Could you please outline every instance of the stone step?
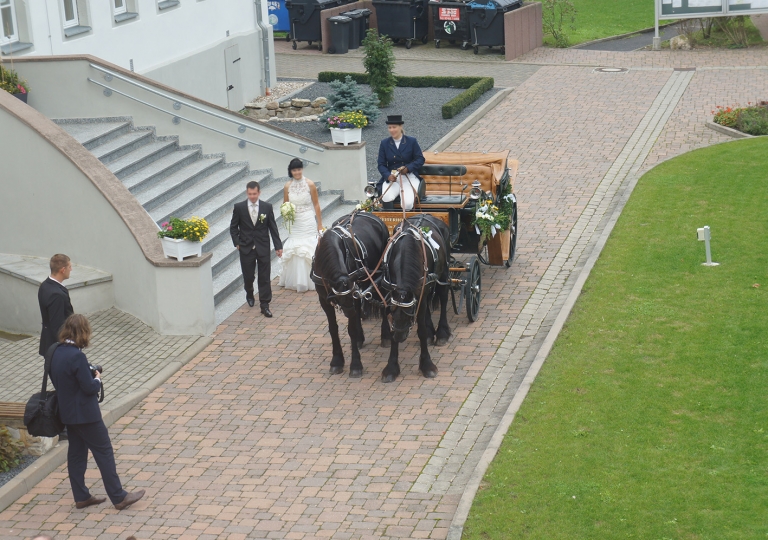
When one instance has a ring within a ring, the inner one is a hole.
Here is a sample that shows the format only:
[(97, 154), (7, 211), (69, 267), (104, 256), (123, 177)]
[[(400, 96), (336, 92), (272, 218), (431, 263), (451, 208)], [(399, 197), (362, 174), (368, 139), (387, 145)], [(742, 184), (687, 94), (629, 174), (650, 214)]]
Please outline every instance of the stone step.
[[(230, 261), (226, 266), (218, 269), (218, 272), (214, 272), (213, 291), (214, 289), (214, 303), (216, 304), (220, 302), (234, 291), (242, 288), (242, 278), (241, 271), (235, 248), (231, 243), (227, 244), (222, 242), (221, 247), (219, 251), (214, 250), (214, 256), (218, 256), (220, 261)], [(337, 194), (320, 194), (321, 213), (327, 208), (331, 209), (339, 205), (341, 201), (341, 195)], [(278, 215), (276, 218), (281, 239), (287, 238), (288, 234), (282, 224), (282, 218)], [(217, 261), (212, 261), (212, 266), (215, 266)], [(224, 247), (227, 247), (232, 251), (228, 252)], [(236, 253), (232, 257), (232, 252)]]
[(152, 141), (132, 150), (114, 161), (107, 163), (107, 167), (121, 180), (149, 165), (155, 161), (173, 152), (178, 149), (178, 143), (176, 139), (165, 139)]
[[(228, 295), (220, 294), (215, 308), (216, 324), (220, 324), (245, 303), (245, 296), (242, 287), (242, 276), (237, 255), (235, 255), (234, 261), (227, 266), (229, 277), (235, 282), (230, 284)], [(326, 208), (321, 209), (324, 225), (329, 225), (341, 216), (348, 214), (354, 210), (354, 205), (342, 202), (340, 194), (324, 199), (321, 193), (321, 202), (326, 204)], [(278, 278), (279, 266), (276, 262), (277, 258), (273, 253), (271, 280)], [(287, 237), (287, 233), (282, 228), (282, 224), (278, 223), (281, 230), (281, 238)], [(225, 275), (214, 279), (225, 280)], [(273, 288), (277, 286), (273, 280)]]
[(103, 163), (108, 164), (129, 153), (145, 145), (154, 140), (154, 132), (150, 129), (129, 131), (91, 149), (91, 152)]
[(148, 189), (142, 191), (136, 195), (136, 199), (146, 210), (150, 211), (165, 202), (175, 197), (198, 182), (220, 169), (224, 160), (220, 157), (215, 158), (203, 158), (197, 160), (157, 182)]
[(122, 182), (132, 193), (136, 194), (151, 187), (156, 182), (160, 180), (200, 158), (202, 154), (202, 148), (199, 146), (189, 146), (172, 152), (154, 161), (150, 164), (135, 172), (123, 178)]
[(63, 129), (87, 149), (91, 150), (121, 135), (128, 133), (131, 128), (131, 121), (127, 119), (117, 119), (112, 121), (99, 119), (86, 119), (84, 120), (53, 120)]
[[(233, 194), (227, 199), (225, 194), (232, 192), (235, 188), (235, 184), (247, 174), (249, 167), (245, 164), (239, 164), (232, 166), (228, 164), (195, 184), (175, 197), (165, 202), (149, 212), (151, 217), (158, 223), (166, 221), (171, 217), (182, 217), (191, 216), (204, 217), (207, 208), (211, 206), (211, 211), (226, 203), (224, 199), (230, 200), (235, 195)], [(203, 215), (197, 214), (199, 208)]]

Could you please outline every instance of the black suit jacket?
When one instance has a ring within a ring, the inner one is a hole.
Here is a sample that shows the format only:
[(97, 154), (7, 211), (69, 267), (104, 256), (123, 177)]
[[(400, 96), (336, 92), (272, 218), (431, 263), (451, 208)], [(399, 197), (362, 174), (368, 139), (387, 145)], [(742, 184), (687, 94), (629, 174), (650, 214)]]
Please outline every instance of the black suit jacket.
[(50, 378), (56, 390), (61, 420), (64, 424), (82, 424), (96, 422), (102, 419), (97, 395), (101, 387), (100, 383), (92, 375), (87, 358), (83, 352), (73, 345), (64, 343), (59, 346), (54, 353), (51, 362)]
[(262, 222), (259, 218), (254, 226), (248, 208), (248, 201), (235, 203), (230, 228), (230, 233), (234, 246), (240, 246), (240, 253), (248, 254), (254, 248), (258, 257), (268, 257), (270, 253), (270, 235), (275, 250), (283, 249), (275, 219), (272, 205), (265, 201), (259, 200), (259, 213), (266, 216)]
[(71, 303), (67, 288), (49, 277), (40, 286), (38, 292), (38, 298), (42, 321), (42, 328), (41, 332), (39, 354), (43, 357), (50, 346), (58, 341), (58, 334), (65, 320), (74, 313)]

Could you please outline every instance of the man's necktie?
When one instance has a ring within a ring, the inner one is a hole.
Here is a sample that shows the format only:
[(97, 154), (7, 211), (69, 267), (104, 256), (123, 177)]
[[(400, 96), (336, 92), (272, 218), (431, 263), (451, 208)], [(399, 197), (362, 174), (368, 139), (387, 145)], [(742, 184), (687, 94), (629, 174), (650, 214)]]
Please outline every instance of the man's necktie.
[(253, 225), (255, 226), (257, 222), (258, 217), (256, 207), (255, 205), (251, 205), (251, 209), (250, 214), (252, 221)]

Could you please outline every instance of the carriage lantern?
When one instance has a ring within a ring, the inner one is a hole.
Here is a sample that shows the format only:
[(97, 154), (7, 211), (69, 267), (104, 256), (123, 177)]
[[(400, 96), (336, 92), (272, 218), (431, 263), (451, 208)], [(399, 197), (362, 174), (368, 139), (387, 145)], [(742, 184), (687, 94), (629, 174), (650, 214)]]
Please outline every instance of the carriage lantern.
[(367, 186), (365, 187), (364, 191), (365, 195), (369, 198), (373, 198), (376, 194), (376, 182), (374, 181), (369, 181)]
[(475, 179), (472, 184), (472, 188), (469, 195), (471, 200), (477, 200), (483, 195), (483, 191), (480, 189), (481, 184), (479, 180)]

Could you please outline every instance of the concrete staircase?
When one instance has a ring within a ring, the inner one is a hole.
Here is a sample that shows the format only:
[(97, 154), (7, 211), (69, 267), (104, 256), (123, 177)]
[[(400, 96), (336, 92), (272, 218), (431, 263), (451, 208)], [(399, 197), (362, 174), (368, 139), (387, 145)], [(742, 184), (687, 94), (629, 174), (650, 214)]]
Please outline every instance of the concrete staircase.
[[(158, 137), (152, 127), (134, 127), (131, 117), (53, 120), (91, 152), (116, 175), (143, 206), (158, 225), (172, 217), (186, 218), (196, 216), (206, 218), (211, 229), (203, 244), (203, 252), (211, 252), (214, 296), (217, 323), (222, 322), (245, 302), (238, 254), (229, 237), (229, 226), (233, 204), (245, 199), (245, 184), (252, 180), (259, 181), (262, 190), (261, 198), (278, 207), (282, 202), (282, 190), (287, 177), (276, 178), (269, 169), (252, 170), (248, 162), (227, 162), (223, 154), (205, 154), (199, 145), (180, 146), (177, 137)], [(323, 221), (326, 226), (354, 208), (343, 201), (343, 193), (335, 191), (323, 191), (318, 183)], [(275, 212), (282, 240), (288, 236), (278, 212)], [(273, 279), (277, 272), (273, 257)]]

